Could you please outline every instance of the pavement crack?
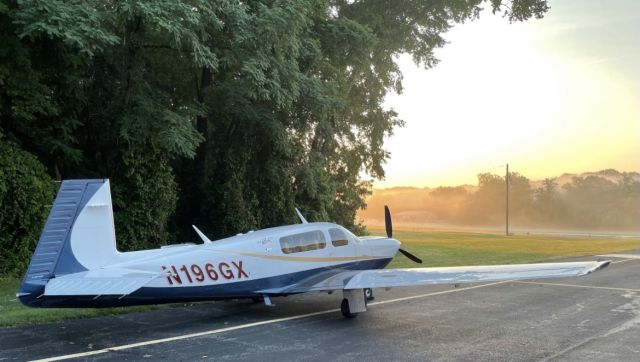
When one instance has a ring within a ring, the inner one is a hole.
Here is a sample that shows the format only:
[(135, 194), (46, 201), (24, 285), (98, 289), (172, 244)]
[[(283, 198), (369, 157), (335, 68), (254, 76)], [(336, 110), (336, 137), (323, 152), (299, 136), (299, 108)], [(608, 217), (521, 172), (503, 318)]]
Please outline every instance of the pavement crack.
[(640, 326), (640, 296), (633, 292), (629, 292), (624, 294), (623, 296), (632, 300), (630, 302), (616, 308), (611, 311), (618, 312), (626, 312), (631, 314), (633, 318), (627, 321), (616, 327), (611, 329), (604, 334), (603, 337), (607, 337), (616, 333), (630, 329), (636, 326)]
[(630, 329), (636, 326), (640, 326), (640, 296), (633, 292), (628, 292), (622, 295), (632, 300), (631, 301), (615, 308), (610, 311), (620, 313), (630, 313), (632, 317), (631, 319), (625, 321), (619, 325), (603, 333), (602, 332), (587, 338), (580, 342), (572, 345), (547, 358), (543, 359), (543, 361), (549, 361), (557, 359), (564, 356), (593, 341), (601, 338), (605, 338), (617, 333)]

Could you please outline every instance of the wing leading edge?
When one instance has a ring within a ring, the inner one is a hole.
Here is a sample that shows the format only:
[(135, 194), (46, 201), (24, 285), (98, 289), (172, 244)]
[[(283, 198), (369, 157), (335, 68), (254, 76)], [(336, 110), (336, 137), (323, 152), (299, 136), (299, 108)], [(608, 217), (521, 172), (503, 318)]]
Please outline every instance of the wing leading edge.
[(323, 291), (345, 289), (382, 288), (427, 285), (490, 282), (509, 280), (536, 279), (549, 278), (574, 277), (588, 274), (607, 266), (611, 261), (589, 261), (583, 262), (548, 263), (504, 265), (449, 267), (419, 268), (401, 269), (385, 269), (354, 271), (346, 271), (332, 275), (323, 280), (312, 283), (302, 283), (278, 290), (265, 290), (266, 293), (295, 293), (311, 291)]

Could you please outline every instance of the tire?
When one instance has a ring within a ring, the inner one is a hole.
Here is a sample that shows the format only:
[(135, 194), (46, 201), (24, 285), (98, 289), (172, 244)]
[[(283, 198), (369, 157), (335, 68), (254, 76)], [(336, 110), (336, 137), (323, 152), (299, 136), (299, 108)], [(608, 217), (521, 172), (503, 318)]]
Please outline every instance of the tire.
[(364, 292), (365, 301), (370, 301), (375, 299), (374, 295), (373, 297), (373, 292), (371, 288), (366, 288), (365, 287)]
[(356, 313), (352, 313), (350, 312), (348, 300), (346, 298), (342, 300), (341, 307), (341, 312), (345, 318), (351, 319), (352, 318), (356, 317), (357, 315)]

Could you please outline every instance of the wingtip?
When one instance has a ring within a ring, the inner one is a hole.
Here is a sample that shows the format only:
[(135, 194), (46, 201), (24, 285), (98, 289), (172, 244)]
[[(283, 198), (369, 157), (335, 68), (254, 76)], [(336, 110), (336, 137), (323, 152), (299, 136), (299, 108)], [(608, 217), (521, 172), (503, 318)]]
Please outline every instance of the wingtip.
[(605, 268), (610, 265), (611, 261), (612, 260), (606, 260), (604, 261), (597, 261), (595, 266), (586, 273), (586, 274), (590, 274), (597, 271)]
[(601, 262), (595, 269), (594, 271), (602, 269), (610, 265), (611, 261), (612, 260), (608, 260)]

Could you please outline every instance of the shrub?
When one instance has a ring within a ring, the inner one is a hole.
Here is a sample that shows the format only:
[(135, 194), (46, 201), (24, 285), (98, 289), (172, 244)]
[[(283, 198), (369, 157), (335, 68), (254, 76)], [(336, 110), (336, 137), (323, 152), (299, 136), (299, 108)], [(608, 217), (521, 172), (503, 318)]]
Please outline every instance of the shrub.
[(46, 173), (45, 168), (32, 154), (22, 150), (15, 144), (4, 140), (0, 140), (0, 274), (20, 275), (25, 271), (38, 240), (41, 231), (48, 215), (54, 197), (55, 184), (51, 177)]

